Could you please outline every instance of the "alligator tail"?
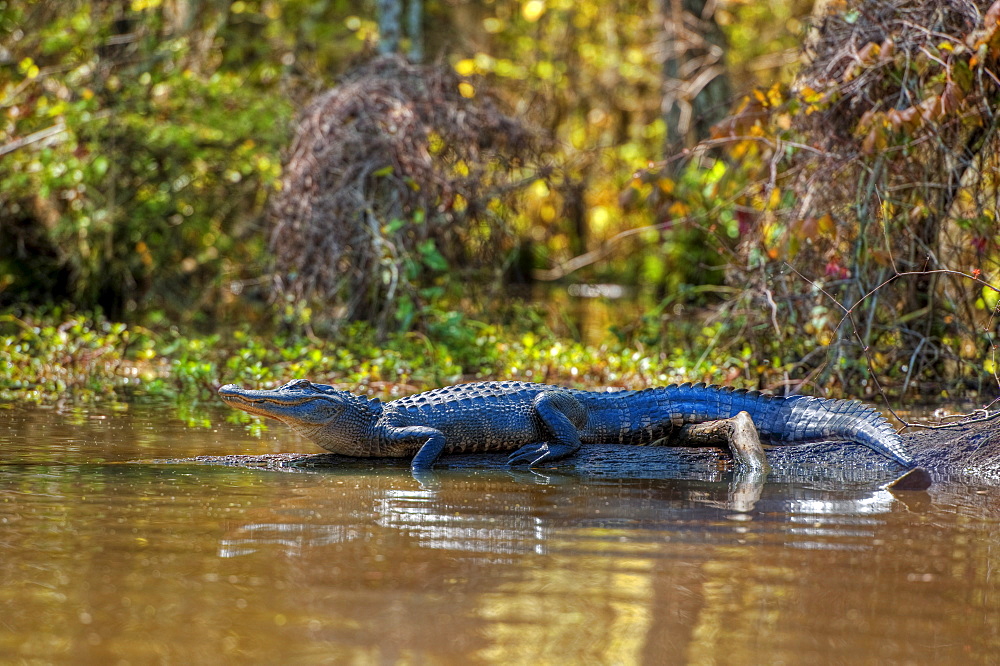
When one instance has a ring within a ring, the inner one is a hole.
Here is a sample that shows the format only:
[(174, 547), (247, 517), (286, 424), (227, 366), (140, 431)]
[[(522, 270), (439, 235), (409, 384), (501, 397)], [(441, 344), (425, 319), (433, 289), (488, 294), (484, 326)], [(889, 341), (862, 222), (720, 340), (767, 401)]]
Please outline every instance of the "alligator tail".
[(665, 387), (659, 401), (662, 408), (669, 410), (671, 419), (675, 425), (734, 416), (741, 411), (748, 412), (763, 439), (775, 444), (824, 441), (852, 441), (862, 444), (903, 465), (912, 466), (913, 462), (900, 437), (882, 414), (858, 401), (826, 399), (806, 396), (774, 396), (755, 391), (714, 386), (697, 383)]

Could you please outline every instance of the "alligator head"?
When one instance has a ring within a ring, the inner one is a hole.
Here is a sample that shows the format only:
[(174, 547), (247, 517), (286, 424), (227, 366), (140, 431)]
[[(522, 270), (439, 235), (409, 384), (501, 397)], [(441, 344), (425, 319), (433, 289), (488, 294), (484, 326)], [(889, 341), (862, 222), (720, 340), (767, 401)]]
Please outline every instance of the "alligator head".
[(268, 390), (245, 389), (233, 384), (222, 386), (218, 391), (219, 395), (228, 405), (246, 412), (279, 420), (322, 447), (333, 452), (351, 455), (347, 450), (356, 447), (359, 439), (370, 432), (381, 410), (381, 403), (376, 399), (369, 399), (322, 384), (315, 384), (305, 379), (295, 379), (276, 389)]

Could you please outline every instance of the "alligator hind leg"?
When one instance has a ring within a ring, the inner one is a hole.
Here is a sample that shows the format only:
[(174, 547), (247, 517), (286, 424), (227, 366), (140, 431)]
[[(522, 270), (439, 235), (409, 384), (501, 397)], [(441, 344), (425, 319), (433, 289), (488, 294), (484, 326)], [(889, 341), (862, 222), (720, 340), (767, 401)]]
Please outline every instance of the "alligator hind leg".
[(555, 391), (540, 393), (534, 400), (534, 407), (538, 417), (552, 438), (548, 441), (523, 446), (510, 455), (508, 460), (509, 464), (526, 464), (531, 466), (544, 462), (550, 462), (570, 456), (580, 448), (579, 428), (586, 422), (587, 416), (585, 408), (571, 394)]

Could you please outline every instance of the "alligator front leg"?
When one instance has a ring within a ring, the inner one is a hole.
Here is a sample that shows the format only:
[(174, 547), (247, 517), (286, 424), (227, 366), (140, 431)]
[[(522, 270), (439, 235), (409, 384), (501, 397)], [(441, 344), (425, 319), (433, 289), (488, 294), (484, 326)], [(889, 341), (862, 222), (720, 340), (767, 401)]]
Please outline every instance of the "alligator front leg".
[(445, 435), (440, 431), (431, 427), (421, 426), (410, 426), (399, 428), (391, 428), (386, 433), (386, 439), (390, 444), (389, 450), (401, 456), (409, 455), (416, 448), (416, 452), (411, 463), (411, 470), (429, 470), (445, 448)]
[(570, 394), (552, 391), (539, 394), (533, 402), (536, 413), (551, 437), (551, 441), (524, 445), (509, 456), (508, 463), (513, 465), (525, 463), (532, 466), (542, 462), (550, 462), (567, 457), (578, 451), (581, 446), (578, 427), (586, 422), (586, 409)]

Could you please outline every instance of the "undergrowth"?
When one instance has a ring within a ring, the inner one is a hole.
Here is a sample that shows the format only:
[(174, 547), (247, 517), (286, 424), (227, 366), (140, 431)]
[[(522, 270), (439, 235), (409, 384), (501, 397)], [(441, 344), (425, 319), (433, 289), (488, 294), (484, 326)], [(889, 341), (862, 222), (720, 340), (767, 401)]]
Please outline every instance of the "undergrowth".
[[(187, 337), (170, 328), (158, 330), (111, 321), (100, 315), (55, 310), (0, 314), (0, 364), (9, 371), (0, 376), (0, 400), (55, 405), (131, 400), (146, 397), (171, 398), (190, 403), (215, 400), (216, 388), (229, 382), (252, 387), (274, 387), (294, 378), (305, 377), (356, 392), (390, 398), (461, 381), (519, 379), (586, 387), (621, 386), (636, 388), (686, 381), (722, 382), (736, 386), (759, 386), (761, 365), (750, 363), (751, 351), (747, 346), (735, 352), (714, 344), (720, 334), (717, 326), (696, 327), (690, 332), (689, 343), (663, 351), (613, 338), (602, 344), (586, 344), (557, 337), (534, 317), (524, 316), (520, 327), (485, 324), (455, 312), (434, 312), (426, 332), (393, 334), (383, 342), (373, 326), (353, 322), (328, 340), (301, 333), (270, 333), (244, 326), (230, 332)], [(767, 369), (781, 371), (778, 358)]]

